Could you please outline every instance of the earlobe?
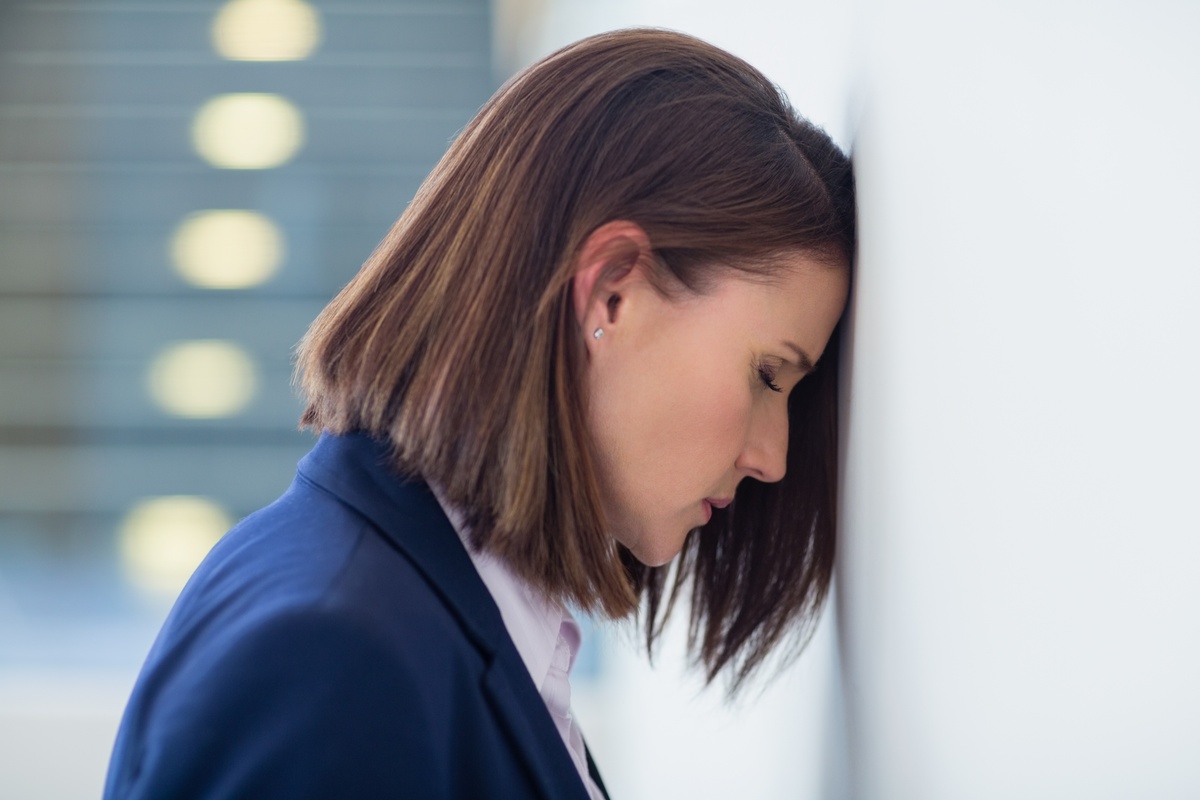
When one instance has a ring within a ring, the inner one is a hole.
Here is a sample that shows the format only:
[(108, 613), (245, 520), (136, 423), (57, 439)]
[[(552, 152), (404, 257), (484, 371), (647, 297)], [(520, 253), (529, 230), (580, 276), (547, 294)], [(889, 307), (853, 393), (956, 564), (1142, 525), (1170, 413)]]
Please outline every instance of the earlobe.
[(605, 224), (593, 231), (583, 243), (576, 258), (573, 282), (573, 298), (576, 316), (582, 334), (587, 335), (594, 341), (601, 340), (607, 329), (616, 323), (622, 299), (620, 290), (640, 270), (639, 266), (651, 257), (650, 239), (640, 226), (630, 221), (616, 220)]

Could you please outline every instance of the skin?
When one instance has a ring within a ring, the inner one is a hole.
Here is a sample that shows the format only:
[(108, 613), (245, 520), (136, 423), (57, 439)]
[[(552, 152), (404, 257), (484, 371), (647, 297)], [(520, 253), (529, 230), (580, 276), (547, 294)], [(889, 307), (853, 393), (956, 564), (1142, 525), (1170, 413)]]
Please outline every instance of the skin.
[[(614, 536), (648, 566), (664, 565), (678, 554), (689, 531), (707, 522), (712, 510), (733, 499), (737, 485), (747, 477), (768, 483), (783, 479), (786, 463), (788, 394), (807, 373), (805, 361), (817, 362), (846, 303), (849, 271), (803, 252), (783, 254), (784, 271), (769, 283), (731, 273), (721, 276), (706, 293), (664, 297), (651, 285), (644, 266), (650, 243), (636, 223), (617, 221), (598, 228), (581, 249), (574, 286), (577, 317), (588, 350), (587, 383), (589, 423), (599, 457), (603, 507)], [(801, 355), (785, 342), (797, 344)]]

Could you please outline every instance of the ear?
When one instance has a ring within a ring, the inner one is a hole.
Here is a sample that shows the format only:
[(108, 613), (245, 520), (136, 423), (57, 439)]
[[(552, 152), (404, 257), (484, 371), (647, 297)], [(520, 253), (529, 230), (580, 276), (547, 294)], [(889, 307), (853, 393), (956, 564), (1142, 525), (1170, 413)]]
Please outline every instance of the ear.
[(615, 322), (620, 311), (621, 291), (628, 283), (641, 277), (641, 265), (651, 258), (650, 238), (640, 226), (628, 220), (616, 220), (604, 224), (593, 231), (584, 242), (576, 259), (573, 283), (573, 297), (576, 317), (586, 341), (590, 341), (596, 329), (603, 329)]

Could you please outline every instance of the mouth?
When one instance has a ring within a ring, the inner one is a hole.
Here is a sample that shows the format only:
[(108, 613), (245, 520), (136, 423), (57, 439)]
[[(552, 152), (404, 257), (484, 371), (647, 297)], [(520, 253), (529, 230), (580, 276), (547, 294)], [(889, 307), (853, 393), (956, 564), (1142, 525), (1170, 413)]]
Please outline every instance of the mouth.
[(710, 520), (712, 516), (713, 509), (723, 509), (727, 507), (731, 504), (733, 498), (706, 498), (701, 502), (705, 513), (704, 525)]

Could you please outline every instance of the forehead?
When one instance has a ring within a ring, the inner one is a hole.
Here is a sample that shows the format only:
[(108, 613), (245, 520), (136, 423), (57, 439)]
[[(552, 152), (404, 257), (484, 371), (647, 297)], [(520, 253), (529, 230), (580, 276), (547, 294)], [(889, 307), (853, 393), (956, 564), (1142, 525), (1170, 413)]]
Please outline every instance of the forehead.
[(756, 338), (794, 340), (816, 359), (845, 307), (849, 283), (849, 268), (825, 257), (808, 254), (791, 254), (777, 257), (770, 275), (729, 272), (718, 278), (703, 301), (713, 324), (727, 331), (734, 328), (744, 330)]
[(849, 266), (845, 261), (828, 253), (795, 252), (775, 255), (763, 261), (760, 269), (753, 271), (730, 269), (717, 276), (707, 294), (724, 294), (729, 301), (736, 295), (745, 301), (780, 310), (798, 313), (804, 308), (822, 300), (844, 298), (849, 284)]

